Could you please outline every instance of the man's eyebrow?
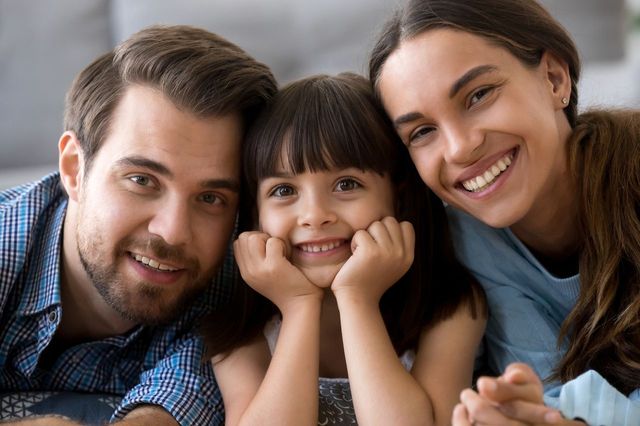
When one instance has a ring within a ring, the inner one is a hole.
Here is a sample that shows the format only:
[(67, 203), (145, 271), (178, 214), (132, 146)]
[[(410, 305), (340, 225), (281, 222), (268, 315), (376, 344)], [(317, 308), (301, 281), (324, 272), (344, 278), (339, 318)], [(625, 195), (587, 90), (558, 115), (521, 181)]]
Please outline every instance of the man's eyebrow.
[(200, 184), (203, 189), (227, 189), (233, 192), (238, 193), (240, 192), (240, 185), (239, 181), (232, 179), (212, 179), (204, 181)]
[(466, 72), (465, 74), (455, 81), (450, 90), (449, 94), (449, 98), (453, 98), (464, 86), (474, 79), (484, 74), (497, 71), (497, 67), (493, 65), (480, 65), (482, 66), (475, 67)]
[[(116, 161), (116, 166), (123, 167), (142, 167), (172, 179), (175, 175), (163, 164), (153, 160), (140, 156), (130, 156), (128, 157), (123, 157)], [(240, 182), (236, 179), (209, 179), (201, 182), (200, 186), (204, 189), (228, 189), (239, 194), (240, 190)]]
[(127, 157), (123, 157), (116, 161), (116, 166), (123, 167), (140, 167), (148, 169), (154, 171), (159, 174), (170, 177), (173, 177), (173, 175), (167, 167), (160, 163), (156, 161), (140, 156), (131, 156)]

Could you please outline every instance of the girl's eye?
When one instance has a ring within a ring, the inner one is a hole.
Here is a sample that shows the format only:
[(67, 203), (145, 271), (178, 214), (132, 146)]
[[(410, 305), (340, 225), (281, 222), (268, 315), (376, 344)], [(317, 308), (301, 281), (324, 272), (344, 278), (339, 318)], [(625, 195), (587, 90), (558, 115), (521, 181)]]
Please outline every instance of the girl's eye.
[(473, 93), (470, 98), (469, 102), (469, 106), (473, 106), (475, 104), (479, 102), (489, 94), (493, 88), (491, 87), (483, 87)]
[(361, 184), (355, 180), (351, 178), (345, 178), (340, 180), (339, 180), (336, 186), (336, 191), (341, 192), (352, 191), (362, 186), (361, 185)]
[(270, 192), (269, 196), (276, 197), (288, 197), (294, 195), (295, 193), (294, 189), (289, 185), (286, 185), (282, 184), (277, 186)]
[(426, 137), (436, 129), (434, 127), (424, 126), (423, 126), (418, 128), (413, 132), (411, 133), (409, 137), (409, 141), (408, 145), (412, 145), (412, 144), (416, 143)]

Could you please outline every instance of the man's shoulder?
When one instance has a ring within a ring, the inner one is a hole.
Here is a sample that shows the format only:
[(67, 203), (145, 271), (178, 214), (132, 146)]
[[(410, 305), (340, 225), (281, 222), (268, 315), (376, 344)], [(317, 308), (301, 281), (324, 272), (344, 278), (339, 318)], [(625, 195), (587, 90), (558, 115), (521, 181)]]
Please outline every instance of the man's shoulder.
[(59, 173), (55, 172), (45, 176), (41, 179), (35, 182), (27, 183), (11, 188), (0, 191), (0, 218), (2, 218), (10, 212), (19, 211), (36, 213), (39, 210), (37, 206), (45, 206), (50, 204), (54, 200), (58, 199), (64, 195), (60, 182)]

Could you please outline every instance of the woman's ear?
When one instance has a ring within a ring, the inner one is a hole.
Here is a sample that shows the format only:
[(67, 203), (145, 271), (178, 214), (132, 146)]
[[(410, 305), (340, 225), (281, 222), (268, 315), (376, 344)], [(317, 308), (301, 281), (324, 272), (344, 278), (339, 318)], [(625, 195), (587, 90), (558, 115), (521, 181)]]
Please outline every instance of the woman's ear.
[(546, 78), (550, 85), (555, 106), (559, 109), (564, 109), (567, 105), (571, 96), (571, 79), (568, 64), (557, 56), (549, 51), (545, 51), (541, 59), (541, 63), (542, 69), (545, 74)]
[(75, 133), (71, 131), (65, 131), (60, 138), (58, 145), (59, 151), (59, 170), (62, 183), (70, 199), (77, 202), (81, 187), (84, 161), (83, 162), (82, 150), (80, 143)]

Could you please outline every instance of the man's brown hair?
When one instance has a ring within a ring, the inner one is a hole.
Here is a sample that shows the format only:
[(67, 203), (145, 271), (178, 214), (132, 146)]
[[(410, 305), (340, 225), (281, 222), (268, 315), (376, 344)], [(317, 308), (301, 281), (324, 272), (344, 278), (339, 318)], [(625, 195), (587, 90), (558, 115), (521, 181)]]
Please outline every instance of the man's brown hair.
[(98, 58), (77, 76), (67, 94), (64, 118), (64, 128), (74, 132), (80, 141), (85, 161), (85, 171), (89, 170), (93, 158), (99, 149), (109, 130), (113, 113), (127, 87), (134, 84), (148, 86), (158, 90), (178, 108), (199, 117), (208, 117), (239, 112), (247, 125), (251, 122), (258, 111), (277, 91), (275, 79), (267, 66), (255, 60), (237, 46), (217, 35), (205, 30), (189, 26), (151, 26), (133, 35), (111, 51)]

